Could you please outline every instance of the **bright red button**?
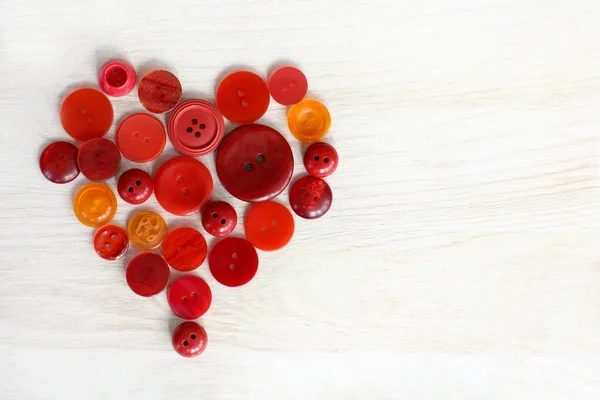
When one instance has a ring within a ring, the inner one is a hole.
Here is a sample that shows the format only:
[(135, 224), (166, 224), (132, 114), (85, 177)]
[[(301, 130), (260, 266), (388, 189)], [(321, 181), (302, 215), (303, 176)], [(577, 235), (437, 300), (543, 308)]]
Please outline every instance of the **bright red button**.
[(193, 270), (199, 267), (205, 260), (207, 253), (207, 244), (205, 239), (201, 233), (190, 227), (181, 227), (168, 232), (162, 244), (162, 252), (164, 257), (170, 266), (177, 270), (185, 272)]
[(125, 61), (121, 60), (110, 60), (101, 67), (99, 74), (99, 85), (103, 92), (111, 96), (118, 97), (126, 95), (132, 91), (135, 85), (137, 80), (135, 71), (131, 65)]
[(193, 158), (186, 156), (179, 156), (168, 160), (162, 164), (156, 173), (154, 182), (155, 186), (155, 195), (160, 205), (167, 211), (173, 214), (181, 216), (186, 216), (199, 212), (209, 200), (211, 196), (213, 188), (213, 182), (209, 171), (201, 162)]
[(238, 126), (226, 136), (219, 147), (216, 158), (216, 168), (219, 179), (228, 192), (235, 197), (244, 201), (253, 202), (265, 201), (274, 198), (284, 190), (291, 180), (294, 162), (292, 152), (288, 142), (279, 132), (267, 126), (256, 124)]
[(116, 260), (124, 256), (128, 250), (129, 246), (129, 241), (126, 233), (124, 229), (118, 226), (112, 225), (105, 225), (97, 231), (94, 237), (94, 247), (98, 255), (103, 258), (109, 260)]
[(141, 296), (151, 296), (156, 294), (163, 290), (167, 285), (170, 273), (169, 268), (165, 260), (158, 254), (148, 252), (144, 252), (134, 257), (129, 263), (126, 272), (126, 279), (128, 284), (132, 291)]
[(218, 242), (210, 252), (208, 260), (211, 273), (218, 282), (226, 286), (235, 287), (243, 285), (250, 281), (255, 275), (257, 271), (259, 262), (257, 252), (250, 242), (242, 238), (232, 237), (228, 237)]
[(87, 178), (93, 181), (101, 181), (106, 180), (115, 176), (119, 170), (121, 159), (121, 155), (116, 145), (110, 140), (103, 138), (96, 138), (88, 141), (82, 144), (79, 149), (78, 160), (78, 164), (82, 174)]
[(237, 214), (234, 208), (228, 203), (221, 201), (215, 201), (206, 205), (202, 211), (202, 224), (205, 230), (211, 235), (219, 237), (226, 236), (234, 230), (237, 224)]
[(290, 204), (294, 212), (302, 218), (311, 219), (315, 219), (320, 217), (328, 211), (332, 203), (332, 192), (328, 184), (322, 179), (311, 176), (305, 176), (296, 181), (291, 187), (289, 195)]
[(118, 147), (125, 157), (133, 162), (143, 163), (151, 161), (157, 158), (161, 153), (164, 148), (166, 141), (166, 134), (162, 122), (155, 117), (151, 115), (143, 113), (137, 113), (126, 118), (120, 125), (116, 134), (116, 142)]
[(109, 100), (104, 94), (97, 90), (89, 88), (82, 88), (72, 92), (66, 97), (61, 106), (60, 115), (62, 126), (69, 135), (78, 140), (84, 141), (104, 136), (108, 131), (113, 121), (114, 114), (112, 106)]
[(176, 76), (169, 72), (164, 70), (154, 70), (147, 73), (141, 80), (138, 87), (138, 94), (141, 104), (149, 111), (155, 113), (166, 113), (175, 107), (181, 98), (182, 92), (182, 88), (180, 83)]
[(306, 95), (308, 88), (307, 80), (304, 74), (297, 68), (290, 66), (285, 66), (277, 69), (272, 73), (268, 80), (268, 87), (272, 97), (278, 103), (287, 106), (295, 104), (301, 101)]
[(216, 98), (217, 105), (224, 117), (233, 122), (240, 124), (245, 124), (254, 122), (263, 116), (268, 108), (270, 100), (270, 95), (266, 84), (262, 78), (254, 73), (247, 71), (238, 71), (227, 75), (219, 85), (217, 89)]
[(207, 345), (207, 334), (205, 329), (197, 323), (193, 321), (185, 321), (176, 327), (172, 336), (172, 344), (176, 352), (182, 356), (188, 358), (196, 357), (204, 351)]
[(247, 239), (251, 242), (253, 246), (261, 250), (268, 251), (278, 250), (288, 244), (293, 235), (295, 227), (294, 220), (290, 211), (284, 205), (271, 201), (254, 204), (247, 213), (244, 222), (244, 226)]
[(145, 202), (151, 195), (153, 191), (153, 184), (152, 179), (148, 173), (140, 169), (131, 169), (124, 172), (119, 178), (117, 185), (118, 192), (121, 198), (128, 203), (133, 204), (140, 204)]
[(194, 156), (198, 156), (210, 153), (215, 150), (221, 141), (224, 135), (225, 126), (223, 117), (217, 108), (212, 104), (203, 100), (190, 100), (180, 104), (174, 109), (169, 118), (168, 125), (168, 132), (170, 141), (177, 150), (183, 154)]
[(183, 319), (195, 319), (199, 318), (206, 313), (210, 306), (212, 301), (212, 294), (209, 285), (200, 277), (192, 275), (186, 275), (179, 278), (172, 283), (168, 290), (168, 302), (171, 309), (175, 315)]
[(45, 178), (54, 183), (61, 184), (67, 183), (72, 181), (78, 176), (80, 171), (77, 161), (78, 150), (73, 144), (66, 142), (54, 142), (47, 146), (43, 151), (40, 157), (40, 169)]
[(330, 145), (324, 142), (317, 142), (310, 145), (305, 152), (303, 160), (306, 171), (311, 175), (315, 177), (323, 178), (333, 174), (337, 168), (339, 160), (337, 151)]

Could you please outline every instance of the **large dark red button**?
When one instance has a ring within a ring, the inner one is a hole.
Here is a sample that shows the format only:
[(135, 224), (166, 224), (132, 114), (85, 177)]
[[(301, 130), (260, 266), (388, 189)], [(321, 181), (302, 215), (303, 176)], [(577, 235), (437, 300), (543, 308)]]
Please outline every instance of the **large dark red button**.
[(78, 160), (78, 164), (82, 174), (87, 178), (93, 181), (101, 181), (106, 180), (115, 176), (119, 170), (121, 159), (121, 155), (116, 145), (110, 140), (103, 138), (96, 138), (88, 141), (82, 144), (79, 149)]
[(256, 124), (238, 126), (226, 136), (219, 147), (216, 158), (216, 168), (219, 179), (228, 192), (239, 199), (250, 202), (258, 202), (272, 199), (282, 192), (290, 182), (292, 175), (294, 162), (292, 152), (288, 142), (279, 132), (267, 126)]
[(250, 281), (255, 275), (257, 271), (259, 262), (257, 252), (250, 242), (242, 238), (234, 237), (228, 237), (220, 241), (214, 246), (209, 255), (209, 266), (211, 273), (216, 280), (225, 286), (234, 287), (243, 285)]
[(154, 182), (155, 186), (155, 195), (160, 205), (167, 211), (175, 215), (186, 216), (199, 212), (209, 200), (211, 196), (213, 188), (213, 182), (209, 171), (201, 162), (191, 157), (185, 156), (179, 156), (168, 160), (162, 164), (156, 173)]
[(290, 66), (285, 66), (277, 69), (271, 74), (268, 80), (268, 87), (272, 97), (277, 103), (288, 106), (300, 102), (306, 94), (308, 89), (308, 84), (305, 75), (297, 68)]
[(170, 141), (177, 150), (183, 154), (194, 156), (198, 156), (210, 153), (215, 150), (223, 138), (225, 126), (223, 117), (217, 108), (212, 104), (203, 100), (190, 100), (180, 104), (174, 109), (169, 118), (168, 125), (168, 133)]
[(338, 163), (338, 155), (336, 150), (330, 145), (324, 142), (317, 142), (310, 145), (305, 152), (303, 160), (305, 168), (309, 174), (315, 177), (323, 178), (329, 176), (337, 169)]
[(138, 87), (138, 94), (141, 104), (149, 111), (155, 113), (166, 113), (175, 107), (181, 98), (182, 92), (182, 88), (180, 83), (176, 76), (169, 72), (164, 70), (154, 70), (147, 73), (141, 80)]
[(124, 229), (118, 226), (112, 225), (105, 225), (97, 231), (94, 237), (94, 247), (98, 255), (103, 258), (109, 260), (115, 260), (124, 256), (128, 250), (129, 246), (129, 241), (126, 233)]
[(140, 204), (146, 201), (151, 195), (153, 191), (153, 184), (152, 179), (148, 173), (138, 168), (125, 171), (119, 178), (117, 185), (118, 192), (121, 198), (128, 203), (133, 204)]
[(54, 142), (47, 146), (43, 151), (40, 157), (40, 169), (45, 178), (54, 183), (62, 184), (70, 182), (76, 178), (80, 172), (77, 161), (78, 150), (73, 144), (66, 142)]
[(296, 181), (291, 187), (289, 195), (290, 204), (294, 212), (302, 218), (311, 219), (319, 218), (329, 210), (332, 202), (332, 192), (328, 184), (322, 179), (311, 176), (305, 176)]
[(185, 321), (176, 327), (172, 336), (172, 344), (176, 352), (182, 356), (188, 358), (195, 357), (201, 354), (205, 349), (207, 345), (207, 334), (205, 329), (197, 323), (193, 321)]
[(151, 296), (156, 294), (163, 290), (167, 285), (170, 273), (169, 268), (165, 260), (158, 254), (148, 252), (144, 252), (134, 257), (129, 263), (126, 272), (126, 279), (128, 284), (132, 291), (141, 296)]
[(205, 230), (211, 235), (219, 237), (225, 236), (231, 233), (237, 225), (237, 214), (234, 208), (228, 203), (221, 201), (208, 203), (202, 211), (202, 224)]
[(233, 122), (240, 124), (245, 124), (254, 122), (264, 115), (268, 108), (270, 100), (270, 95), (267, 85), (261, 77), (249, 71), (236, 71), (226, 76), (217, 88), (216, 99), (217, 105), (225, 118)]
[(186, 272), (196, 269), (204, 262), (207, 254), (207, 245), (206, 241), (200, 232), (190, 227), (181, 227), (168, 232), (162, 244), (162, 252), (164, 257), (170, 266), (177, 270)]
[(63, 127), (68, 134), (75, 139), (83, 141), (104, 136), (108, 131), (113, 122), (114, 112), (111, 104), (107, 97), (99, 91), (91, 88), (82, 88), (72, 92), (66, 97), (61, 106), (60, 117)]
[(196, 319), (204, 315), (211, 305), (212, 299), (212, 294), (209, 285), (200, 277), (192, 275), (186, 275), (179, 278), (172, 283), (168, 290), (168, 302), (170, 307), (174, 314), (183, 319)]

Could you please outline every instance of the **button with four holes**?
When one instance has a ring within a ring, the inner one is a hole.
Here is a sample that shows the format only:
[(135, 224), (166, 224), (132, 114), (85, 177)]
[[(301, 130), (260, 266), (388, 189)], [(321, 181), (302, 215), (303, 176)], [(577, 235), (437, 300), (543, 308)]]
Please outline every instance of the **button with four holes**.
[(167, 127), (170, 141), (177, 150), (183, 154), (194, 156), (198, 156), (210, 153), (215, 150), (221, 141), (224, 135), (225, 126), (223, 117), (219, 110), (212, 104), (203, 100), (190, 100), (180, 104), (174, 109), (169, 118)]
[(104, 136), (108, 131), (113, 122), (114, 112), (111, 104), (107, 97), (101, 92), (97, 90), (89, 88), (82, 88), (72, 92), (66, 97), (61, 106), (60, 113), (61, 122), (63, 127), (68, 134), (75, 139), (84, 141)]
[(337, 168), (339, 160), (338, 158), (338, 154), (334, 147), (327, 143), (323, 142), (315, 142), (308, 147), (304, 155), (303, 162), (307, 172), (314, 177), (323, 178), (333, 174)]
[(81, 223), (90, 227), (98, 227), (108, 223), (113, 219), (117, 209), (117, 201), (115, 196), (109, 186), (103, 183), (89, 183), (80, 188), (77, 192), (73, 200), (73, 209), (76, 216)]
[(168, 232), (162, 244), (162, 252), (164, 257), (170, 266), (177, 270), (186, 272), (198, 268), (205, 260), (207, 253), (207, 244), (205, 239), (202, 234), (195, 229), (190, 227), (181, 227)]
[(227, 237), (218, 242), (211, 251), (208, 258), (209, 266), (212, 275), (218, 282), (226, 286), (235, 287), (243, 285), (249, 282), (255, 275), (258, 269), (259, 261), (256, 250), (248, 240), (237, 237)]
[(321, 103), (315, 100), (306, 99), (291, 107), (288, 113), (288, 125), (289, 129), (296, 139), (302, 142), (307, 143), (318, 141), (328, 132), (331, 124), (331, 118), (328, 109)]
[(121, 60), (110, 60), (101, 67), (99, 74), (99, 85), (103, 92), (111, 96), (116, 97), (124, 96), (132, 91), (136, 83), (136, 75), (135, 71), (131, 65), (125, 61)]
[(216, 97), (217, 106), (222, 113), (224, 117), (233, 122), (240, 124), (245, 124), (254, 122), (263, 116), (268, 108), (270, 100), (270, 96), (268, 88), (263, 79), (255, 73), (248, 71), (236, 71), (226, 76), (217, 88)]
[(202, 224), (205, 230), (211, 235), (219, 237), (226, 236), (233, 231), (237, 224), (237, 214), (234, 208), (228, 203), (221, 201), (217, 201), (208, 203), (202, 211)]
[(78, 176), (80, 172), (77, 161), (78, 148), (70, 143), (61, 141), (52, 143), (44, 149), (40, 157), (40, 169), (45, 178), (54, 183), (61, 184), (67, 183), (72, 181)]
[(87, 141), (80, 145), (78, 156), (78, 165), (81, 172), (85, 177), (93, 181), (103, 181), (115, 176), (120, 168), (121, 155), (116, 145), (110, 140), (103, 138), (96, 138)]
[(134, 257), (129, 263), (126, 270), (126, 279), (127, 283), (133, 292), (141, 296), (152, 296), (162, 291), (166, 286), (168, 282), (170, 274), (169, 268), (166, 262), (160, 255), (149, 252), (144, 252)]
[(176, 352), (182, 356), (188, 358), (196, 357), (204, 351), (207, 345), (207, 334), (205, 329), (197, 323), (193, 321), (185, 321), (176, 327), (172, 335), (172, 344)]
[(153, 70), (144, 75), (140, 81), (138, 88), (138, 96), (142, 104), (148, 111), (159, 114), (167, 112), (171, 110), (178, 104), (182, 94), (182, 88), (180, 82), (174, 74), (164, 70)]
[(305, 75), (297, 68), (290, 66), (285, 66), (276, 69), (270, 76), (268, 80), (268, 87), (271, 95), (277, 103), (287, 106), (295, 104), (301, 101), (307, 93), (308, 85)]
[(158, 248), (162, 243), (167, 232), (167, 227), (163, 218), (157, 213), (150, 211), (142, 211), (135, 214), (128, 222), (127, 227), (128, 236), (133, 246), (141, 250), (152, 250)]
[(133, 204), (140, 204), (145, 202), (151, 195), (153, 191), (153, 183), (152, 179), (148, 173), (140, 169), (135, 168), (125, 171), (119, 178), (117, 185), (118, 192), (121, 198), (128, 203)]
[(261, 250), (270, 251), (277, 250), (287, 245), (293, 236), (295, 225), (291, 212), (282, 204), (272, 201), (254, 204), (247, 213), (244, 220), (244, 227), (247, 238), (253, 246)]
[(332, 203), (332, 192), (329, 186), (323, 179), (310, 176), (306, 176), (297, 180), (292, 186), (289, 193), (289, 198), (292, 209), (296, 214), (303, 218), (310, 219), (318, 218), (325, 214), (329, 209)]
[(126, 158), (134, 162), (143, 163), (151, 161), (157, 158), (163, 150), (166, 142), (166, 134), (162, 122), (152, 115), (144, 113), (138, 113), (129, 116), (121, 123), (117, 130), (116, 137), (117, 146)]
[(212, 302), (212, 294), (209, 285), (200, 277), (193, 275), (185, 275), (173, 281), (168, 290), (168, 302), (171, 309), (175, 315), (183, 319), (195, 319), (199, 318), (207, 312)]
[(99, 256), (107, 260), (116, 260), (124, 256), (128, 250), (129, 246), (129, 241), (126, 233), (124, 229), (118, 226), (112, 225), (103, 225), (96, 233), (94, 237), (94, 248)]

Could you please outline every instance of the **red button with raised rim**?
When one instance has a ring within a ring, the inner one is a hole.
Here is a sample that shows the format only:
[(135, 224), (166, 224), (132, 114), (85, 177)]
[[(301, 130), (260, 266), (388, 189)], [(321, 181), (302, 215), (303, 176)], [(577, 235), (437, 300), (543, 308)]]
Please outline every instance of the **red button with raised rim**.
[(149, 252), (144, 252), (134, 257), (128, 264), (126, 272), (126, 277), (127, 283), (133, 292), (141, 296), (151, 296), (157, 294), (165, 288), (169, 279), (170, 271), (167, 263), (160, 255)]
[(305, 152), (303, 160), (306, 171), (311, 175), (316, 177), (323, 178), (333, 174), (337, 168), (339, 159), (338, 158), (338, 154), (334, 147), (324, 142), (317, 142), (310, 145)]
[(332, 192), (328, 184), (322, 179), (311, 176), (305, 176), (296, 181), (292, 186), (289, 193), (289, 198), (292, 209), (296, 214), (303, 218), (310, 219), (315, 219), (320, 217), (328, 211), (332, 203)]
[(255, 202), (270, 200), (282, 192), (290, 182), (292, 176), (294, 162), (291, 148), (286, 139), (277, 131), (269, 127), (258, 124), (238, 126), (224, 138), (217, 152), (216, 159), (216, 168), (218, 176), (225, 189), (235, 197), (244, 201)]
[(193, 321), (185, 321), (176, 327), (172, 336), (172, 344), (176, 352), (182, 356), (188, 358), (196, 357), (204, 351), (207, 345), (207, 334), (205, 329), (197, 323)]
[(117, 97), (124, 96), (131, 92), (135, 85), (137, 80), (135, 71), (130, 64), (123, 60), (110, 60), (101, 67), (99, 74), (99, 85), (103, 92), (111, 96)]
[(268, 80), (268, 87), (272, 97), (278, 103), (287, 106), (295, 104), (301, 101), (306, 95), (308, 88), (307, 80), (304, 74), (297, 68), (290, 66), (285, 66), (276, 69), (271, 75)]
[(201, 233), (190, 227), (181, 227), (168, 232), (162, 244), (162, 252), (164, 257), (170, 266), (177, 270), (185, 272), (193, 270), (199, 267), (205, 260), (207, 253), (207, 244), (205, 239)]
[(226, 118), (231, 121), (240, 124), (252, 123), (262, 117), (268, 109), (270, 98), (268, 87), (262, 78), (253, 72), (247, 71), (237, 71), (226, 76), (217, 88), (216, 97), (217, 106)]
[(61, 184), (67, 183), (72, 181), (78, 176), (80, 172), (77, 160), (78, 151), (77, 147), (70, 143), (61, 141), (52, 143), (44, 149), (40, 157), (40, 169), (45, 178), (54, 183)]
[(164, 70), (154, 70), (147, 73), (141, 80), (138, 87), (138, 94), (141, 104), (149, 111), (155, 113), (165, 113), (174, 108), (181, 99), (182, 89), (180, 82), (174, 74)]
[(119, 170), (121, 159), (121, 155), (116, 145), (110, 140), (103, 138), (96, 138), (83, 143), (79, 148), (78, 159), (78, 164), (82, 174), (87, 178), (93, 181), (103, 181), (115, 176)]
[(212, 300), (212, 294), (209, 285), (200, 277), (192, 275), (186, 275), (179, 278), (172, 283), (168, 290), (168, 302), (171, 309), (175, 315), (183, 319), (195, 319), (199, 318), (207, 312), (210, 307)]
[(107, 97), (101, 92), (97, 90), (89, 88), (82, 88), (72, 92), (66, 97), (61, 106), (60, 115), (61, 122), (63, 127), (68, 134), (75, 139), (84, 141), (104, 136), (108, 131), (113, 122), (114, 112), (111, 104)]
[(234, 237), (228, 237), (218, 242), (211, 251), (208, 258), (209, 266), (212, 275), (218, 282), (226, 286), (235, 287), (243, 285), (250, 281), (255, 275), (257, 271), (259, 262), (257, 252), (250, 242), (242, 238)]
[(224, 135), (225, 126), (223, 117), (219, 110), (212, 104), (203, 100), (189, 100), (178, 105), (171, 114), (168, 121), (168, 133), (170, 141), (177, 150), (183, 154), (194, 156), (198, 156), (210, 153), (215, 150), (221, 141)]
[(128, 116), (120, 125), (116, 134), (116, 143), (120, 150), (126, 158), (134, 162), (143, 163), (151, 161), (157, 158), (164, 149), (166, 141), (166, 135), (164, 127), (161, 121), (152, 115), (143, 113), (138, 113)]
[(235, 228), (237, 224), (237, 214), (234, 208), (228, 203), (221, 201), (217, 201), (208, 203), (202, 211), (202, 224), (205, 230), (211, 235), (219, 237), (225, 236), (231, 233)]
[(294, 220), (290, 211), (282, 204), (272, 201), (254, 204), (247, 213), (244, 222), (244, 226), (247, 239), (257, 248), (261, 250), (268, 251), (278, 250), (288, 244), (293, 235), (295, 227)]
[(112, 225), (106, 225), (97, 230), (94, 239), (94, 248), (99, 256), (107, 260), (116, 260), (121, 258), (127, 253), (129, 246), (129, 241), (126, 233), (124, 229), (118, 226)]
[(155, 196), (160, 205), (167, 211), (173, 214), (181, 216), (186, 216), (199, 212), (209, 200), (211, 196), (213, 188), (213, 182), (209, 171), (201, 162), (191, 157), (185, 156), (179, 156), (168, 160), (160, 166), (155, 175)]
[(117, 185), (118, 192), (121, 198), (128, 203), (133, 204), (140, 204), (145, 202), (151, 195), (153, 191), (153, 184), (152, 179), (148, 173), (140, 169), (131, 169), (124, 172), (119, 178)]

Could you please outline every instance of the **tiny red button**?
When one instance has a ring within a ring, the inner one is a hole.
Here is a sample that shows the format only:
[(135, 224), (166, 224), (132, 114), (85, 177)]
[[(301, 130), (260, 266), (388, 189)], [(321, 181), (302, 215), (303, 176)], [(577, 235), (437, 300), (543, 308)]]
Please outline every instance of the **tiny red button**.
[(117, 130), (116, 137), (116, 143), (120, 150), (126, 158), (134, 162), (143, 163), (151, 161), (157, 158), (161, 153), (164, 148), (166, 141), (166, 135), (164, 127), (161, 121), (152, 115), (143, 113), (138, 113), (129, 116), (121, 123)]
[(216, 94), (216, 99), (217, 105), (224, 117), (233, 122), (240, 124), (245, 124), (254, 122), (263, 116), (268, 108), (270, 100), (270, 95), (266, 84), (262, 78), (254, 73), (247, 71), (238, 71), (227, 75), (219, 85)]
[(257, 271), (259, 262), (257, 252), (250, 242), (242, 238), (234, 237), (228, 237), (218, 242), (210, 252), (208, 260), (211, 273), (218, 282), (226, 286), (235, 287), (243, 285), (250, 281), (255, 275)]
[(223, 117), (217, 108), (212, 104), (203, 100), (190, 100), (180, 104), (174, 109), (169, 118), (168, 125), (168, 132), (170, 141), (177, 150), (183, 154), (194, 156), (198, 156), (210, 153), (215, 150), (221, 141), (224, 135), (225, 126)]
[(307, 80), (304, 74), (297, 68), (290, 66), (285, 66), (277, 69), (272, 73), (268, 80), (268, 87), (272, 97), (277, 103), (288, 106), (300, 102), (306, 95), (308, 88)]
[(291, 187), (289, 195), (290, 204), (294, 212), (302, 218), (311, 219), (315, 219), (320, 217), (328, 211), (332, 202), (332, 192), (328, 184), (322, 179), (311, 176), (305, 176), (296, 181)]
[(175, 107), (181, 98), (182, 92), (182, 88), (180, 83), (176, 76), (169, 72), (164, 70), (154, 70), (147, 73), (141, 80), (138, 87), (138, 94), (141, 104), (149, 111), (155, 113), (166, 113)]
[(195, 357), (201, 354), (207, 346), (207, 334), (205, 329), (197, 323), (193, 321), (185, 321), (176, 327), (172, 336), (172, 343), (174, 348), (177, 353), (184, 357), (189, 358)]
[(78, 152), (77, 147), (70, 143), (61, 141), (52, 143), (44, 149), (40, 157), (40, 169), (45, 178), (54, 183), (61, 184), (67, 183), (72, 181), (78, 176), (80, 171), (77, 161)]
[(136, 75), (135, 71), (131, 65), (125, 61), (121, 60), (110, 60), (101, 67), (99, 74), (99, 85), (103, 92), (111, 96), (118, 97), (126, 95), (132, 91), (136, 83)]
[(126, 279), (128, 284), (132, 291), (141, 296), (151, 296), (156, 294), (163, 290), (167, 285), (170, 273), (169, 268), (165, 260), (158, 254), (148, 252), (144, 252), (134, 257), (128, 264), (126, 272)]
[(310, 145), (307, 149), (304, 155), (303, 161), (307, 172), (314, 177), (323, 178), (333, 174), (337, 168), (339, 160), (337, 151), (330, 145), (324, 142), (317, 142)]
[(129, 241), (126, 233), (124, 229), (118, 226), (112, 225), (105, 225), (97, 231), (94, 237), (94, 247), (98, 255), (103, 258), (109, 260), (116, 260), (121, 258), (127, 253), (129, 246)]
[(68, 134), (75, 139), (84, 141), (104, 136), (108, 131), (113, 122), (114, 112), (111, 104), (107, 97), (101, 92), (97, 90), (89, 88), (82, 88), (72, 92), (66, 97), (61, 106), (60, 115), (61, 122), (63, 127)]
[(205, 260), (207, 253), (207, 244), (205, 239), (201, 233), (190, 227), (181, 227), (168, 232), (162, 244), (162, 252), (164, 257), (170, 266), (177, 270), (186, 272), (198, 268)]
[(83, 143), (79, 148), (78, 161), (79, 168), (85, 177), (93, 181), (101, 181), (106, 180), (115, 176), (119, 170), (121, 159), (121, 155), (116, 145), (110, 140), (103, 138), (96, 138)]
[(146, 201), (151, 195), (153, 191), (153, 184), (152, 179), (148, 173), (140, 169), (131, 169), (124, 172), (119, 178), (117, 185), (118, 192), (121, 198), (128, 203), (133, 204), (140, 204)]
[(207, 312), (212, 302), (212, 294), (209, 285), (200, 277), (192, 275), (184, 275), (173, 282), (168, 290), (168, 302), (171, 309), (175, 315), (183, 319), (195, 319), (199, 318)]
[(221, 201), (208, 203), (202, 211), (202, 224), (205, 230), (211, 235), (219, 237), (225, 236), (231, 233), (237, 225), (237, 214), (234, 208), (228, 203)]

